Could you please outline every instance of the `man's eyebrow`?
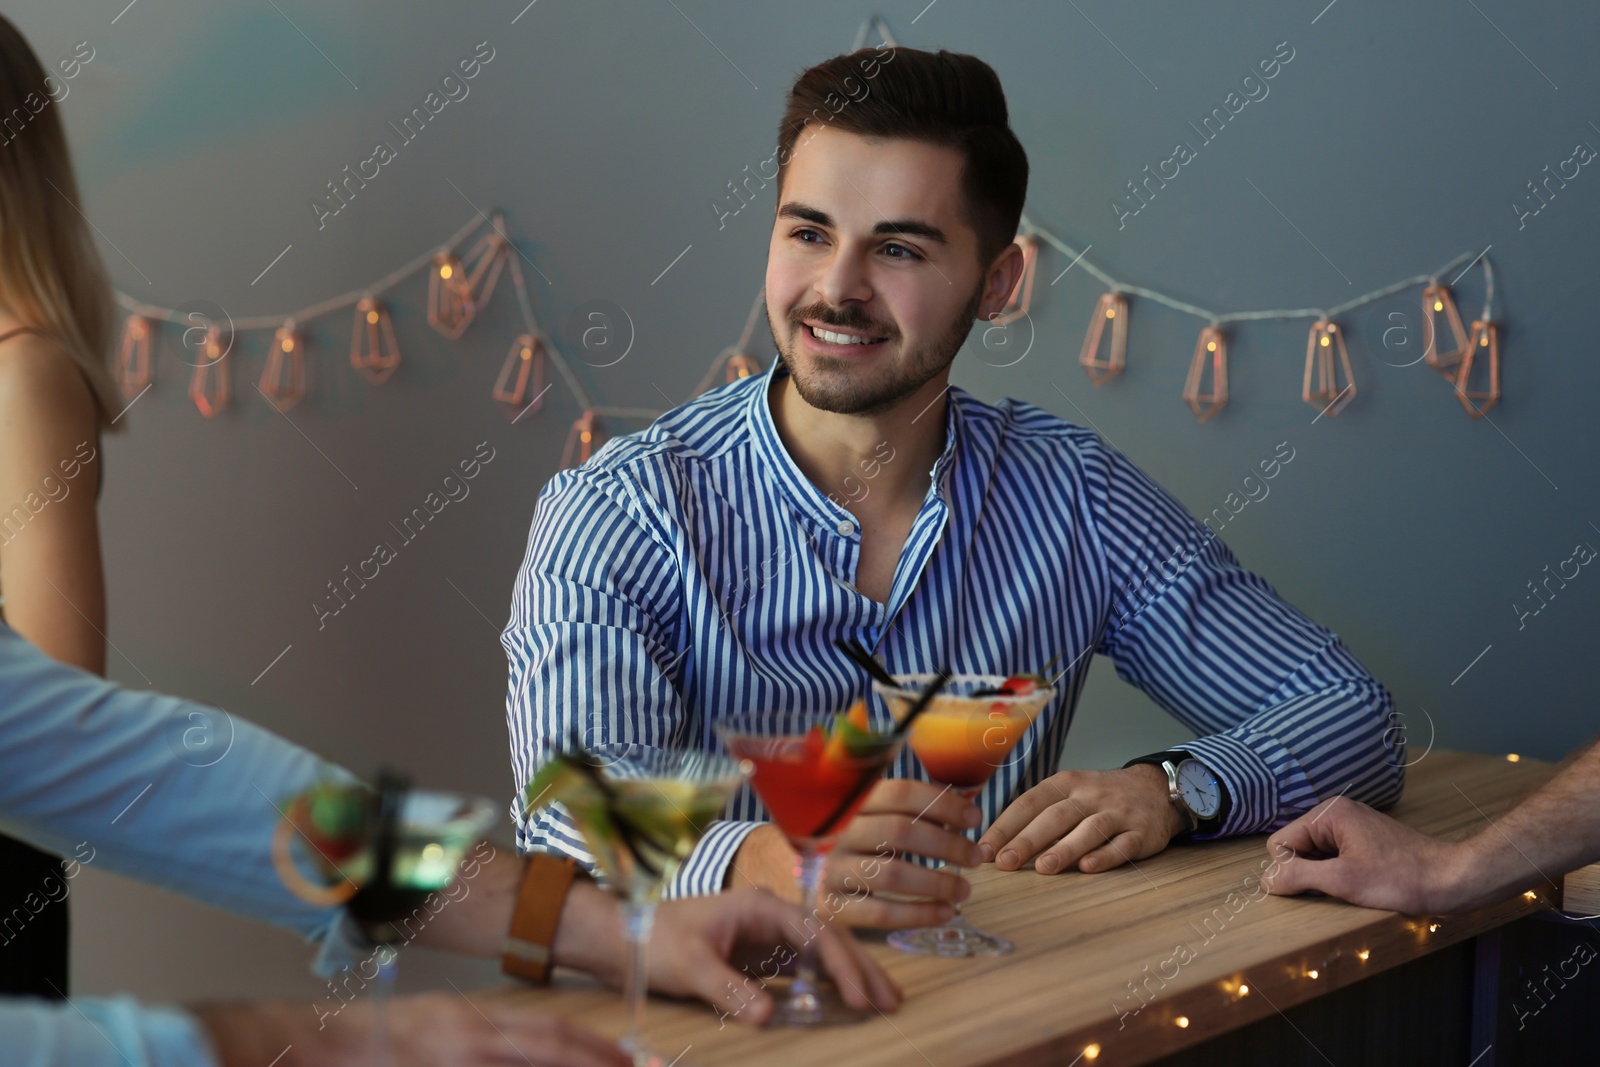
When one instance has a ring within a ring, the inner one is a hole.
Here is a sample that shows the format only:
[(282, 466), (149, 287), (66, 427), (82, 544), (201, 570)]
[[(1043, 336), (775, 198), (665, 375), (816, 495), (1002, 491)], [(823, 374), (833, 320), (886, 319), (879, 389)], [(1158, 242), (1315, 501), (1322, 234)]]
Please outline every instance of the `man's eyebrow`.
[[(949, 241), (943, 230), (924, 221), (915, 219), (883, 221), (876, 224), (872, 232), (876, 234), (894, 234), (911, 237), (920, 237), (947, 246)], [(797, 202), (787, 202), (778, 209), (778, 216), (798, 219), (829, 228), (835, 228), (835, 223), (831, 216), (820, 210)]]

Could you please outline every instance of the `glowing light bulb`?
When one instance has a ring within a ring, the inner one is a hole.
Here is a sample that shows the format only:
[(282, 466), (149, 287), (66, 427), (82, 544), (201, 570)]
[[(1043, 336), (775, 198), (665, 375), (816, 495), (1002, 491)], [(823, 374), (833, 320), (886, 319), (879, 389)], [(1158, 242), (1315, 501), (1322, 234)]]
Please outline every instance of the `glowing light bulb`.
[(580, 438), (582, 443), (587, 444), (591, 442), (592, 436), (589, 431), (585, 430), (581, 434)]
[(1526, 900), (1533, 901), (1537, 899), (1536, 891), (1529, 890), (1524, 892), (1523, 896)]
[(1509, 762), (1515, 763), (1520, 761), (1520, 755), (1515, 753), (1510, 753), (1506, 755), (1506, 760)]
[(1320, 345), (1323, 347), (1328, 347), (1330, 344), (1330, 340), (1328, 336), (1325, 335), (1320, 338)]
[(1104, 316), (1108, 319), (1115, 319), (1115, 308), (1107, 308)]
[(520, 357), (523, 360), (527, 360), (531, 359), (532, 353), (531, 347), (525, 347), (521, 348)]
[(1428, 926), (1428, 932), (1433, 933), (1437, 932), (1439, 929), (1439, 923), (1429, 923)]
[(1313, 980), (1319, 979), (1319, 971), (1316, 969), (1312, 969), (1306, 972), (1308, 977)]
[(1433, 305), (1433, 310), (1436, 312), (1442, 311), (1444, 307), (1443, 302), (1436, 300)]
[(1244, 996), (1248, 995), (1250, 991), (1250, 987), (1246, 984), (1241, 983), (1238, 991), (1240, 996)]
[(1091, 1043), (1085, 1047), (1082, 1054), (1084, 1059), (1091, 1061), (1097, 1059), (1102, 1047), (1097, 1043)]
[(1207, 343), (1207, 352), (1216, 352), (1216, 342), (1212, 341)]
[(282, 351), (287, 352), (292, 351), (294, 347), (294, 343), (292, 339), (286, 338), (281, 341), (281, 347)]
[(1488, 335), (1485, 335), (1480, 338), (1480, 347), (1487, 347), (1489, 343)]
[(1358, 950), (1357, 956), (1363, 962), (1369, 959), (1370, 955), (1370, 950), (1366, 949)]
[(452, 267), (448, 264), (442, 264), (439, 269), (439, 276), (444, 279), (448, 279), (452, 277), (453, 271)]
[(380, 316), (376, 310), (369, 310), (366, 315), (366, 321), (370, 324), (378, 324)]
[(429, 843), (422, 851), (422, 858), (429, 862), (437, 862), (444, 857), (444, 850), (438, 843)]
[(1185, 1016), (1179, 1016), (1174, 1020), (1176, 1025), (1180, 1028), (1187, 1028), (1191, 1021)]

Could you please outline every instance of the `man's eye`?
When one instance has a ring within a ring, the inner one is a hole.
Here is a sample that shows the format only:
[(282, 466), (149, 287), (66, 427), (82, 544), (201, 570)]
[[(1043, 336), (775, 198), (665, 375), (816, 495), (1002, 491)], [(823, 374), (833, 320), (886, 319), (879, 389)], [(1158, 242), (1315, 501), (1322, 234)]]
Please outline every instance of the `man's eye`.
[(802, 229), (791, 235), (795, 238), (800, 239), (805, 243), (814, 243), (803, 239), (807, 237), (821, 237), (816, 231), (808, 229)]
[(897, 250), (906, 254), (903, 256), (892, 256), (891, 258), (921, 259), (919, 255), (905, 246), (894, 244), (885, 246), (885, 251), (892, 251)]

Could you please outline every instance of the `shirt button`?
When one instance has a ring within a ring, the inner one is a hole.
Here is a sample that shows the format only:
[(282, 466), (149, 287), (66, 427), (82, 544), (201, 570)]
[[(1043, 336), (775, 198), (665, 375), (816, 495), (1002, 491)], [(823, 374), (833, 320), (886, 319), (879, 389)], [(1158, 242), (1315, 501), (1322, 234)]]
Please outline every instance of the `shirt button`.
[(847, 520), (841, 520), (836, 527), (838, 533), (842, 536), (848, 537), (855, 533), (855, 527), (853, 523)]

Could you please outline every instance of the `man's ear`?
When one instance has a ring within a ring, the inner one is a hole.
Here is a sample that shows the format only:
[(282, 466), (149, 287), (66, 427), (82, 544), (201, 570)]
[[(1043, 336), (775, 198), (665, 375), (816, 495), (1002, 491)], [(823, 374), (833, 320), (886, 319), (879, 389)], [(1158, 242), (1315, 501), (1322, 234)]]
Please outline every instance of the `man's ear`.
[(1021, 247), (1014, 241), (1002, 250), (987, 269), (984, 292), (980, 302), (979, 317), (985, 322), (1005, 308), (1009, 298), (1024, 270), (1024, 257)]

